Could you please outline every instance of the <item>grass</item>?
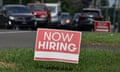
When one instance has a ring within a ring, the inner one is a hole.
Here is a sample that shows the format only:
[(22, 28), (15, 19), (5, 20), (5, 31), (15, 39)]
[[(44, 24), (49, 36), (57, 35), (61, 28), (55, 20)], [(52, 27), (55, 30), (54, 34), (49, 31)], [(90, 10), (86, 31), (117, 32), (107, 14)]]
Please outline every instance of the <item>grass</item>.
[[(41, 61), (35, 61), (33, 60), (34, 54), (34, 49), (30, 48), (19, 48), (21, 49), (17, 49), (1, 50), (0, 53), (0, 72), (120, 72), (120, 51), (101, 50), (97, 50), (93, 49), (91, 50), (83, 49), (80, 51), (79, 64), (64, 63), (60, 62)], [(110, 46), (119, 46), (120, 48), (120, 33), (83, 33), (82, 38), (82, 43), (85, 44), (105, 45)]]
[(100, 45), (113, 46), (120, 46), (120, 33), (108, 33), (104, 32), (106, 33), (98, 32), (100, 33), (83, 33), (82, 38), (82, 43), (87, 44), (91, 44)]
[(28, 49), (28, 48), (26, 49), (22, 48), (24, 49), (16, 49), (4, 50), (0, 51), (0, 72), (119, 72), (120, 70), (120, 53), (119, 51), (115, 51), (99, 50), (88, 50), (82, 49), (80, 53), (79, 64), (74, 64), (58, 62), (41, 61), (35, 61), (33, 60), (34, 54), (34, 49)]

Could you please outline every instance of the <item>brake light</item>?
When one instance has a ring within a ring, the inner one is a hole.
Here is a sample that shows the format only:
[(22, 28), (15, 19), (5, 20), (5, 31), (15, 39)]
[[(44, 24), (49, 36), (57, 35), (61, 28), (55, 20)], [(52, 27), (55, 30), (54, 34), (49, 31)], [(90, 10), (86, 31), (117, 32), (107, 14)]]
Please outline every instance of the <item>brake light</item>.
[(80, 18), (85, 18), (85, 16), (80, 16)]
[(36, 12), (32, 12), (33, 15), (37, 15), (37, 13)]
[(95, 17), (98, 19), (99, 19), (103, 18), (100, 16)]

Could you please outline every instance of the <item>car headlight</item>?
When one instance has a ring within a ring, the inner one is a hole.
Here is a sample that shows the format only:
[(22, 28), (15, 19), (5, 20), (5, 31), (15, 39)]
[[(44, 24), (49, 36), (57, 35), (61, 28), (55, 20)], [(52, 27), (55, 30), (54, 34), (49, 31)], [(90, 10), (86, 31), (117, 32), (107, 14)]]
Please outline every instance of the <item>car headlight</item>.
[(12, 16), (9, 16), (10, 21), (11, 20), (14, 20), (16, 18)]
[(67, 18), (66, 23), (69, 24), (70, 22), (69, 18), (68, 20)]

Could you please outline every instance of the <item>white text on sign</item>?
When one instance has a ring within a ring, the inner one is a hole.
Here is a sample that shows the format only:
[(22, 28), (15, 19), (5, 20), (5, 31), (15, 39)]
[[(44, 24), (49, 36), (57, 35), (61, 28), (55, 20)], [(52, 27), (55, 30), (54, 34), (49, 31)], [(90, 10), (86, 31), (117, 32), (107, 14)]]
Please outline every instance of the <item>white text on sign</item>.
[[(71, 52), (75, 52), (77, 49), (75, 44), (73, 43), (71, 43), (71, 42), (73, 35), (74, 34), (67, 34), (69, 33), (66, 34), (57, 32), (51, 33), (53, 32), (45, 32), (44, 35), (44, 41), (41, 42), (40, 40), (38, 43), (38, 48), (43, 50), (47, 50), (60, 51), (66, 51), (67, 53), (67, 51)], [(61, 39), (63, 42), (60, 42)]]

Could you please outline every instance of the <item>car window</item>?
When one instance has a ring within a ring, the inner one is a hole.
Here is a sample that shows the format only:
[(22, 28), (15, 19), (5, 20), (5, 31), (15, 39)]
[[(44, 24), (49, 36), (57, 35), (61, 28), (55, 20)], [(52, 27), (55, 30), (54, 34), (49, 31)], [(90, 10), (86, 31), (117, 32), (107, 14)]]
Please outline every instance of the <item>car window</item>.
[(68, 14), (63, 14), (62, 13), (61, 18), (69, 18), (71, 16)]
[(82, 15), (86, 15), (84, 16), (90, 15), (99, 16), (99, 11), (84, 11), (83, 10)]
[(29, 6), (30, 10), (34, 11), (38, 10), (42, 11), (46, 11), (47, 10), (46, 6), (42, 5), (29, 5), (28, 8)]
[(74, 19), (75, 19), (79, 18), (80, 14), (75, 14)]
[(11, 13), (29, 13), (31, 11), (26, 7), (19, 7), (15, 6), (17, 7), (7, 7), (6, 10)]
[(56, 7), (54, 6), (48, 6), (48, 8), (52, 11), (50, 12), (55, 13), (56, 11)]

